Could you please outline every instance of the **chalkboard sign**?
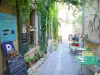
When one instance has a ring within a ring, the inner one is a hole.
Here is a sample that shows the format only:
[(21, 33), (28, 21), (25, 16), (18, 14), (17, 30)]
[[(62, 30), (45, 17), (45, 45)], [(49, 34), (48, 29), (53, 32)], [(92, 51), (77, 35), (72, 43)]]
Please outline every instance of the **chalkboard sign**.
[(22, 33), (22, 42), (24, 45), (27, 41), (27, 34), (26, 33)]
[(20, 54), (19, 55), (8, 59), (7, 64), (8, 62), (8, 72), (9, 74), (7, 75), (28, 75), (26, 66), (24, 60), (23, 56)]

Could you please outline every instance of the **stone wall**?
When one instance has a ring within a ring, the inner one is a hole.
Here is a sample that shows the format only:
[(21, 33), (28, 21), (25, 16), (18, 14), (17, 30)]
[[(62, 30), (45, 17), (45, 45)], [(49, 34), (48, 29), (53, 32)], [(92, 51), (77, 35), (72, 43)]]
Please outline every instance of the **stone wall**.
[(98, 10), (100, 10), (100, 2), (99, 0), (92, 0), (95, 2), (91, 2), (91, 0), (88, 1), (90, 1), (90, 5), (89, 3), (85, 4), (84, 13), (84, 33), (85, 35), (88, 34), (88, 40), (85, 40), (85, 47), (87, 45), (91, 48), (93, 49), (91, 50), (95, 50), (94, 54), (98, 56), (100, 56), (100, 43), (99, 45), (100, 41), (100, 25), (99, 27), (100, 23), (99, 25), (99, 19), (100, 11), (98, 13)]

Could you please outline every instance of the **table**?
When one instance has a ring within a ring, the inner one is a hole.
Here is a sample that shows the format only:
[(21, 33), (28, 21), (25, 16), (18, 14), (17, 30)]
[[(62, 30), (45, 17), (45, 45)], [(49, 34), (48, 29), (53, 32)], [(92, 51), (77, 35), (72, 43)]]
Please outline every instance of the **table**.
[(70, 51), (74, 56), (75, 52), (75, 50), (79, 47), (74, 46), (70, 46)]
[(80, 48), (77, 48), (77, 50), (86, 51), (86, 48), (82, 47), (78, 47)]
[(92, 51), (83, 51), (82, 54), (82, 56), (93, 56), (93, 55)]
[(74, 43), (75, 42), (69, 42), (69, 49), (72, 45), (73, 44), (80, 44), (81, 46), (82, 42), (78, 42)]
[(79, 47), (74, 46), (70, 46), (70, 48), (73, 52), (74, 51)]
[(82, 47), (72, 46), (70, 46), (70, 49), (73, 55), (75, 55), (75, 53), (76, 51), (77, 55), (80, 55), (78, 54), (83, 52), (81, 51), (86, 51), (86, 49)]
[[(82, 66), (85, 65), (83, 66), (87, 65), (91, 66), (89, 65), (100, 65), (100, 62), (98, 62), (98, 57), (94, 56), (78, 56), (74, 57), (76, 58), (79, 64), (81, 64), (81, 67), (79, 71), (78, 75), (80, 75), (80, 71), (82, 75)], [(89, 68), (88, 69), (92, 72)], [(95, 69), (94, 67), (93, 69)]]
[(82, 47), (78, 47), (76, 50), (77, 55), (82, 55), (82, 52), (86, 51), (86, 48)]

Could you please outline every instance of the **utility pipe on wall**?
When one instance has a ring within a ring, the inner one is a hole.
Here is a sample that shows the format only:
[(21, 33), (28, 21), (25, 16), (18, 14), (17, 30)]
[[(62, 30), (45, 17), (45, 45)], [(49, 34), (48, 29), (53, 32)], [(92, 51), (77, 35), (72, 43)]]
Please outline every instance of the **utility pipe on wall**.
[[(84, 8), (82, 8), (82, 35), (84, 36)], [(84, 46), (84, 38), (83, 39), (83, 48)]]

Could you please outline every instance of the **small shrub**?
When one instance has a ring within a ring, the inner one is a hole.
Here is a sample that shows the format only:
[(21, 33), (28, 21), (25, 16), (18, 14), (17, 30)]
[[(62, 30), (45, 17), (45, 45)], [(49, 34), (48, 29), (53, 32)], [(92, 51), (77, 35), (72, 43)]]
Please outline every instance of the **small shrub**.
[(54, 43), (55, 50), (59, 49), (58, 48), (58, 43)]

